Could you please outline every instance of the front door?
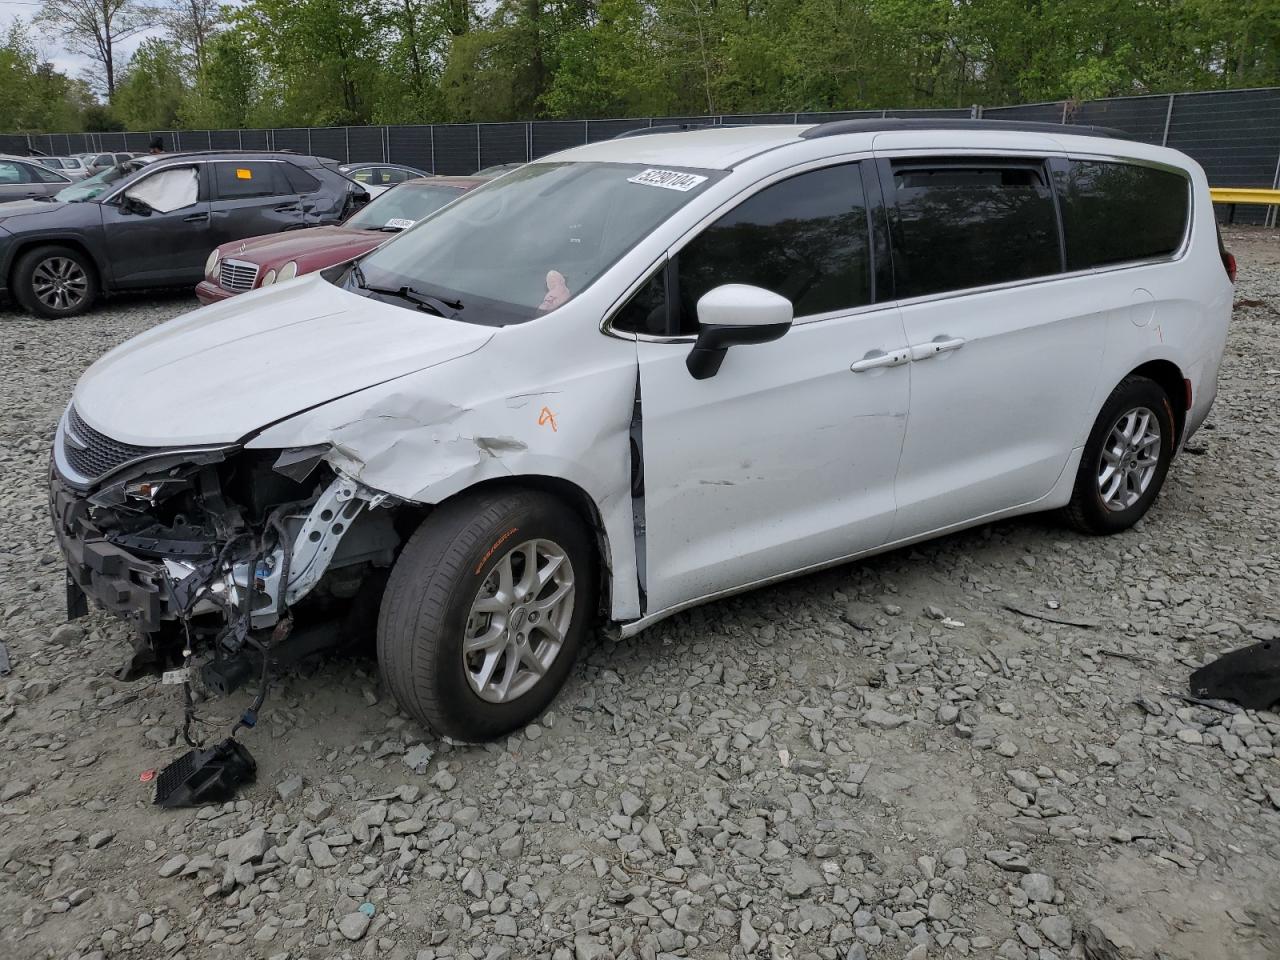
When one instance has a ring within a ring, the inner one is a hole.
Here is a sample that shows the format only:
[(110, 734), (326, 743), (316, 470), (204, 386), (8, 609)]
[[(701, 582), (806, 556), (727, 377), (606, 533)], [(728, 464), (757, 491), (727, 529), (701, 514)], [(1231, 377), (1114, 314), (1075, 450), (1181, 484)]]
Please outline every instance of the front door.
[(204, 264), (213, 246), (209, 231), (209, 205), (199, 163), (155, 171), (137, 180), (124, 192), (137, 202), (130, 204), (122, 194), (101, 205), (104, 235), (115, 288), (121, 289), (194, 284), (202, 277)]
[[(724, 283), (746, 283), (769, 289), (792, 300), (796, 321), (779, 341), (730, 349), (716, 376), (694, 380), (685, 365), (692, 341), (639, 338), (645, 526), (644, 586), (647, 613), (875, 548), (888, 540), (895, 512), (894, 486), (908, 409), (910, 365), (898, 362), (905, 339), (897, 309), (875, 302), (867, 195), (858, 163), (846, 163), (796, 175), (771, 184), (733, 208), (672, 256), (671, 264), (635, 295), (619, 316), (637, 333), (686, 336), (696, 332), (696, 303), (705, 292)], [(669, 318), (650, 308), (665, 302)]]
[(911, 413), (897, 482), (898, 514), (893, 540), (910, 538), (1036, 501), (1052, 491), (1088, 423), (1106, 338), (1105, 320), (1090, 278), (1054, 279), (1064, 270), (1054, 202), (1044, 158), (906, 157), (881, 161), (880, 172), (890, 207), (896, 290), (912, 358)]

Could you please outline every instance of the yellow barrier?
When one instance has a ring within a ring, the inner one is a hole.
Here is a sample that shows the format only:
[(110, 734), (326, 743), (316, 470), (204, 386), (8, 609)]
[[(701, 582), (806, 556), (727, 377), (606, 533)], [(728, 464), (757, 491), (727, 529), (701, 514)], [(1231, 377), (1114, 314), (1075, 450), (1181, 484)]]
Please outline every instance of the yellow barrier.
[(1211, 197), (1214, 203), (1241, 204), (1280, 205), (1280, 190), (1261, 188), (1211, 188)]

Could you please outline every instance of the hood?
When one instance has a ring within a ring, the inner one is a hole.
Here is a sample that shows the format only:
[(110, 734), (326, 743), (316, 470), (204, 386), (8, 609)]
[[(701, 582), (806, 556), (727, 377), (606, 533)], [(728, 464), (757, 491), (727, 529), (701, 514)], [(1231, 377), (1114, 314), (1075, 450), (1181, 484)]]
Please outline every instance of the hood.
[(223, 258), (246, 259), (264, 266), (271, 266), (315, 255), (336, 254), (335, 262), (355, 257), (388, 240), (394, 234), (337, 226), (319, 226), (313, 228), (270, 234), (224, 244), (219, 248)]
[(69, 204), (56, 201), (25, 199), (22, 200), (0, 203), (0, 221), (16, 217), (35, 214), (40, 215), (50, 215), (64, 210)]
[(372, 300), (340, 289), (315, 274), (190, 312), (125, 342), (91, 365), (77, 384), (73, 403), (87, 424), (117, 441), (146, 447), (234, 443), (267, 425), (324, 402), (471, 353), (487, 343), (496, 330)]

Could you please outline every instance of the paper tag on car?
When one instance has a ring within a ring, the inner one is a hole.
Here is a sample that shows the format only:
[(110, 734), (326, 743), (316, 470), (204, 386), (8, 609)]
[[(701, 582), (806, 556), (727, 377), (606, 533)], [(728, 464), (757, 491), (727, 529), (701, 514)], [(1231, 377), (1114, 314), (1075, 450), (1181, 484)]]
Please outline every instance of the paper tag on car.
[(393, 218), (386, 222), (385, 226), (400, 229), (407, 229), (414, 225), (415, 221), (411, 219)]
[(190, 671), (186, 668), (181, 668), (172, 670), (165, 671), (162, 676), (162, 685), (176, 685), (188, 682)]
[(628, 178), (629, 182), (679, 191), (686, 192), (695, 188), (708, 179), (707, 177), (678, 171), (650, 168)]

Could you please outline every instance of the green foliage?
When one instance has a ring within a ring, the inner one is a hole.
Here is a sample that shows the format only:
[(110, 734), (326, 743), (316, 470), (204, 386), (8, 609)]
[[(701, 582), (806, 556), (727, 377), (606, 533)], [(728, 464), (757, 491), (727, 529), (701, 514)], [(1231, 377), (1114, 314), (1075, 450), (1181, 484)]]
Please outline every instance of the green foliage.
[(83, 124), (83, 112), (93, 101), (84, 83), (70, 79), (46, 62), (41, 61), (25, 25), (17, 21), (0, 40), (0, 130), (15, 132), (51, 130), (79, 131)]
[[(138, 128), (348, 124), (812, 111), (884, 107), (966, 106), (1280, 84), (1280, 0), (490, 0), (252, 0), (219, 9), (217, 0), (148, 0), (166, 39), (146, 41), (120, 73), (111, 116), (95, 112), (83, 86), (40, 64), (20, 27), (0, 48), (0, 128), (64, 128), (121, 121)], [(103, 0), (130, 27), (143, 7), (142, 0)], [(47, 8), (97, 7), (99, 0), (43, 0)]]
[(130, 59), (122, 78), (117, 85), (113, 111), (129, 130), (172, 129), (177, 123), (186, 93), (184, 80), (185, 62), (172, 46), (157, 38), (148, 38), (141, 43)]

